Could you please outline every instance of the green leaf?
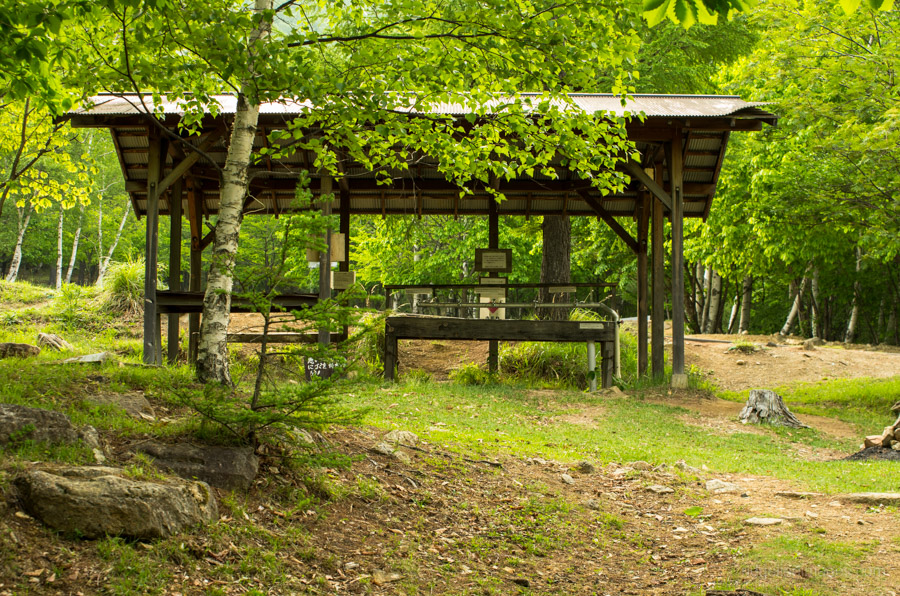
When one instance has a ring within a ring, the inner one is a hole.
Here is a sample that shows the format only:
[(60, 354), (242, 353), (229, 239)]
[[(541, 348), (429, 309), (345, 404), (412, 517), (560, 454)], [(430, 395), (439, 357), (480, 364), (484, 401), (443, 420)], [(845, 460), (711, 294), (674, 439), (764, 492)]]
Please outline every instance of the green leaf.
[[(839, 0), (840, 4), (842, 8), (846, 14), (850, 14), (854, 12), (858, 7), (860, 3), (860, 0)], [(874, 1), (879, 1), (877, 0), (869, 0), (870, 4)]]

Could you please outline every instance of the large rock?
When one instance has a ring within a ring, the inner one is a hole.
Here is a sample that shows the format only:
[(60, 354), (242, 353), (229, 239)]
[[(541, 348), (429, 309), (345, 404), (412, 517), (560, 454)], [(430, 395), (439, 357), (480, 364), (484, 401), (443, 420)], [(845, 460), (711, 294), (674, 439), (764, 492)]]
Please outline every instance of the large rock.
[(19, 343), (0, 343), (0, 358), (17, 357), (24, 358), (38, 355), (40, 352), (40, 348), (31, 344)]
[(164, 483), (141, 481), (124, 477), (120, 469), (105, 467), (71, 467), (45, 471), (37, 470), (27, 472), (15, 480), (22, 504), (27, 512), (48, 526), (62, 532), (93, 538), (116, 535), (137, 539), (163, 538), (193, 526), (215, 520), (218, 515), (216, 502), (208, 486), (201, 482), (171, 479)]
[(183, 443), (175, 444), (166, 444), (150, 442), (134, 445), (133, 450), (151, 456), (158, 467), (168, 470), (183, 478), (200, 480), (212, 486), (227, 490), (245, 490), (250, 487), (258, 472), (259, 461), (252, 447), (197, 446)]
[(61, 443), (75, 443), (80, 439), (80, 435), (67, 416), (59, 412), (10, 404), (0, 404), (0, 444), (6, 444), (11, 441), (22, 440), (32, 440), (36, 442)]
[(87, 397), (86, 401), (92, 404), (99, 405), (111, 405), (123, 410), (129, 415), (138, 419), (152, 420), (156, 417), (152, 406), (141, 392), (128, 392), (126, 393), (98, 394)]

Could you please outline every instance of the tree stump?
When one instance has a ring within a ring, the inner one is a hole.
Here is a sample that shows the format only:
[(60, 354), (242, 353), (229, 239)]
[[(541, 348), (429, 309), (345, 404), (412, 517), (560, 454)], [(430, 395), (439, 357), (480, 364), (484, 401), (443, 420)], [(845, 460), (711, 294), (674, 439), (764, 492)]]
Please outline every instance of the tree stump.
[(761, 423), (798, 428), (810, 428), (795, 417), (786, 406), (781, 396), (770, 390), (751, 390), (746, 404), (739, 416), (740, 421), (745, 424), (750, 423), (756, 424)]

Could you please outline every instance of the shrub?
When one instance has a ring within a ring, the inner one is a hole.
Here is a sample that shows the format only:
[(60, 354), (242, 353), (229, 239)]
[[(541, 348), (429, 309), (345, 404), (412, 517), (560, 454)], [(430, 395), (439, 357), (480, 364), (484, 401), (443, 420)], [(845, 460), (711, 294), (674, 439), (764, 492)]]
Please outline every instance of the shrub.
[(493, 377), (486, 371), (474, 363), (469, 363), (449, 372), (449, 378), (456, 383), (463, 385), (468, 385), (472, 386), (479, 385), (485, 385), (493, 381)]
[(137, 317), (143, 314), (143, 287), (145, 266), (142, 258), (125, 262), (111, 264), (102, 281), (101, 303), (104, 311), (130, 317)]
[(563, 387), (574, 387), (583, 388), (587, 386), (587, 358), (586, 345), (581, 343), (531, 342), (522, 342), (514, 345), (504, 345), (499, 353), (500, 369), (504, 376), (530, 382), (543, 381)]
[(96, 295), (93, 287), (86, 287), (75, 284), (64, 284), (53, 299), (49, 311), (50, 317), (64, 328), (68, 329), (89, 327), (97, 322), (97, 309), (92, 304)]

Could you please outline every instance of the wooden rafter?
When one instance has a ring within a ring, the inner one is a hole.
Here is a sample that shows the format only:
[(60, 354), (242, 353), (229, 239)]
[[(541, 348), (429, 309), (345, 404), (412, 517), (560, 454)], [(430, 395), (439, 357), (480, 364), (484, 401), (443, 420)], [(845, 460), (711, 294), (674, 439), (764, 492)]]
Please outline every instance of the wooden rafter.
[(614, 218), (602, 205), (602, 204), (589, 194), (587, 190), (578, 192), (582, 198), (596, 213), (626, 244), (634, 253), (638, 253), (640, 248), (638, 243)]

